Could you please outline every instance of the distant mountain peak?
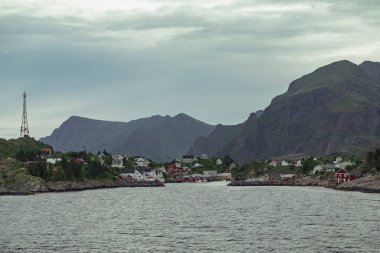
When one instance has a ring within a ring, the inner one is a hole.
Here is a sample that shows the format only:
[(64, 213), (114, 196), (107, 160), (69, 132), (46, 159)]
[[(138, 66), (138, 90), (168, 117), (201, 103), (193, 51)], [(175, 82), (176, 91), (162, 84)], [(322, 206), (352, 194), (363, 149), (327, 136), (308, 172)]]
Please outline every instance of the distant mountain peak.
[(91, 152), (96, 152), (103, 149), (116, 154), (125, 154), (129, 156), (142, 155), (157, 161), (168, 161), (179, 157), (185, 154), (196, 139), (202, 136), (207, 136), (215, 127), (195, 119), (185, 114), (180, 114), (173, 117), (156, 115), (151, 117), (134, 120), (127, 122), (115, 122), (111, 121), (95, 120), (77, 116), (72, 116), (62, 123), (60, 127), (54, 130), (51, 135), (40, 139), (45, 143), (52, 145), (56, 151), (79, 151), (85, 149)]

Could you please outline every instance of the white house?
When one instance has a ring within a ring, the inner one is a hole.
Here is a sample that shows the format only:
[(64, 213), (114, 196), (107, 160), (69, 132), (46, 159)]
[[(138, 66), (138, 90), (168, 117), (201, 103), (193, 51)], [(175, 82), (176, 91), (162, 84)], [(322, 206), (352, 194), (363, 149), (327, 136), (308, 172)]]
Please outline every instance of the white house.
[(208, 159), (208, 155), (206, 154), (202, 154), (201, 157), (201, 159)]
[(275, 167), (277, 166), (277, 165), (276, 161), (273, 160), (269, 162), (268, 165)]
[(238, 166), (234, 163), (231, 163), (229, 167), (231, 169), (233, 169), (237, 167)]
[(344, 169), (348, 166), (351, 166), (356, 164), (354, 163), (349, 161), (347, 162), (343, 162), (337, 163), (335, 164), (335, 168), (340, 169)]
[(163, 173), (161, 170), (151, 169), (142, 168), (138, 169), (131, 168), (129, 169), (124, 169), (120, 175), (120, 176), (129, 181), (156, 181), (165, 182), (164, 178)]
[(182, 163), (192, 163), (198, 160), (197, 159), (194, 155), (184, 155), (182, 158)]
[(337, 164), (343, 161), (342, 157), (336, 157), (335, 162), (334, 160), (334, 164)]
[(121, 155), (113, 155), (112, 158), (112, 162), (111, 167), (118, 168), (122, 168), (123, 166), (123, 161), (124, 157)]
[(62, 158), (47, 158), (47, 163), (51, 164), (55, 164), (62, 161)]
[(218, 173), (217, 176), (218, 178), (228, 180), (232, 179), (232, 174), (230, 173)]
[(214, 177), (218, 175), (217, 171), (203, 171), (203, 175), (208, 176)]
[(223, 163), (221, 159), (217, 159), (216, 161), (216, 165), (221, 165)]
[(301, 160), (297, 160), (295, 164), (295, 167), (302, 167), (302, 161)]
[(316, 174), (318, 172), (335, 172), (335, 168), (334, 165), (326, 164), (328, 165), (319, 165), (315, 166), (311, 172), (311, 174)]
[(314, 167), (312, 171), (312, 174), (317, 174), (315, 173), (320, 172), (324, 171), (324, 169), (321, 165), (318, 165)]
[(286, 161), (281, 161), (281, 166), (284, 167), (289, 166), (289, 163)]
[(145, 159), (142, 157), (137, 157), (139, 158), (135, 158), (135, 164), (139, 167), (149, 167), (150, 162), (146, 159)]

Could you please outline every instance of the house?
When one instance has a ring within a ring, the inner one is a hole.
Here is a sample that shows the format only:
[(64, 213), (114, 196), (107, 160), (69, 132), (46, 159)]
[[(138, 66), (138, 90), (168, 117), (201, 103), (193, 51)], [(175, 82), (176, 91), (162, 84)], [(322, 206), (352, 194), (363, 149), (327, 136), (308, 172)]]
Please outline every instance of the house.
[(136, 158), (135, 159), (135, 164), (139, 167), (145, 167), (145, 168), (149, 167), (150, 162), (148, 162), (150, 161), (142, 157), (138, 157)]
[(335, 164), (335, 168), (339, 169), (343, 168), (344, 170), (346, 167), (355, 165), (355, 163), (349, 161), (347, 162), (343, 162), (337, 163)]
[(218, 175), (217, 171), (203, 171), (203, 175), (204, 175), (212, 177), (216, 177)]
[(223, 163), (221, 159), (217, 159), (216, 161), (216, 165), (221, 165)]
[(289, 163), (286, 161), (281, 161), (281, 166), (284, 167), (289, 166)]
[(172, 164), (168, 165), (167, 169), (167, 173), (169, 174), (176, 175), (181, 175), (185, 174), (185, 169), (180, 166), (177, 166), (181, 164), (176, 163), (174, 164)]
[(342, 168), (343, 169), (339, 169), (335, 174), (335, 178), (338, 184), (342, 182), (345, 182), (350, 181), (355, 179), (355, 177), (349, 173), (346, 169)]
[(295, 164), (295, 167), (302, 167), (302, 161), (301, 160), (297, 160)]
[(116, 168), (122, 168), (123, 166), (123, 161), (124, 157), (121, 155), (113, 155), (112, 158), (112, 162), (111, 167)]
[(324, 165), (319, 165), (315, 166), (311, 172), (311, 174), (315, 174), (319, 172), (335, 172), (335, 168), (334, 165), (328, 164)]
[(105, 155), (103, 153), (99, 153), (101, 154), (98, 154), (98, 158), (102, 166), (105, 164)]
[(201, 159), (206, 160), (204, 159), (208, 159), (208, 155), (206, 154), (202, 154), (201, 157)]
[(268, 162), (268, 165), (275, 167), (277, 166), (277, 162), (273, 160), (272, 160)]
[(133, 168), (124, 168), (123, 167), (122, 172), (120, 175), (124, 180), (131, 181), (143, 181), (143, 175), (137, 170)]
[(55, 164), (62, 161), (62, 158), (47, 158), (46, 162), (49, 164)]
[(234, 163), (231, 163), (229, 167), (229, 169), (233, 169), (237, 167), (238, 166)]
[(336, 157), (336, 161), (335, 159), (334, 164), (337, 164), (343, 161), (342, 157), (338, 157), (340, 156)]
[(320, 165), (318, 165), (314, 167), (311, 173), (313, 174), (317, 174), (316, 173), (324, 171), (324, 168)]
[(164, 177), (162, 171), (157, 170), (153, 169), (143, 168), (138, 168), (140, 169), (136, 169), (139, 173), (143, 175), (143, 181), (156, 181), (165, 182)]
[(197, 159), (194, 155), (184, 155), (182, 158), (182, 163), (192, 163), (198, 160)]
[(121, 173), (120, 176), (126, 180), (129, 181), (156, 181), (165, 182), (164, 177), (162, 171), (153, 169), (143, 168), (136, 169), (134, 168), (124, 168)]
[(230, 173), (218, 173), (217, 176), (218, 179), (229, 180), (233, 179), (232, 178), (232, 174)]

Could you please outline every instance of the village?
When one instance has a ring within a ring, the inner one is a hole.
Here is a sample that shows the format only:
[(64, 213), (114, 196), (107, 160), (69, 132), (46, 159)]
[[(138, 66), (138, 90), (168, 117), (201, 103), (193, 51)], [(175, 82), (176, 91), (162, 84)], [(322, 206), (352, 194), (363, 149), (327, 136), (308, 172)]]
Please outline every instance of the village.
[[(199, 157), (192, 155), (184, 155), (179, 159), (164, 163), (158, 163), (141, 156), (133, 157), (128, 157), (124, 155), (112, 155), (104, 151), (97, 154), (90, 159), (99, 161), (101, 165), (110, 167), (118, 172), (119, 178), (127, 182), (150, 182), (173, 183), (185, 183), (223, 181), (235, 181), (244, 182), (249, 185), (293, 185), (299, 180), (306, 177), (317, 178), (334, 178), (336, 184), (353, 180), (361, 176), (351, 170), (358, 165), (356, 161), (352, 161), (348, 158), (337, 156), (319, 159), (315, 157), (306, 158), (294, 160), (276, 160), (256, 161), (239, 166), (228, 156), (222, 158), (208, 157), (205, 153)], [(54, 165), (62, 162), (62, 157), (53, 157), (51, 150), (43, 150), (47, 164)], [(82, 157), (72, 158), (72, 162), (78, 164), (86, 164), (86, 160)], [(62, 152), (57, 154), (62, 156)]]

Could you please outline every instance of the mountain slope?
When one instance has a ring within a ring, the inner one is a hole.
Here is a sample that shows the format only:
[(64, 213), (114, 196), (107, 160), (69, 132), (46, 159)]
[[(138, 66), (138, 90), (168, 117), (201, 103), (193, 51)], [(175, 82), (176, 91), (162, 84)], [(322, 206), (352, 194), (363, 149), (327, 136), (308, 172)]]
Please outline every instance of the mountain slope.
[(41, 141), (50, 145), (59, 151), (79, 151), (85, 148), (89, 151), (94, 152), (105, 149), (113, 153), (117, 153), (126, 154), (131, 156), (140, 155), (159, 161), (171, 160), (185, 154), (196, 138), (208, 135), (214, 128), (214, 126), (209, 125), (184, 114), (180, 114), (174, 117), (166, 116), (156, 116), (136, 120), (128, 122), (116, 122), (95, 120), (74, 116), (65, 121), (59, 128), (54, 130), (52, 135), (41, 139)]
[(18, 152), (22, 150), (25, 152), (29, 151), (33, 151), (40, 152), (42, 148), (47, 147), (47, 145), (41, 142), (37, 141), (32, 138), (25, 136), (26, 137), (15, 139), (6, 140), (0, 138), (0, 160), (9, 157), (15, 157), (17, 153)]
[(231, 140), (235, 138), (240, 134), (244, 127), (250, 120), (252, 117), (259, 118), (262, 114), (264, 110), (259, 110), (249, 116), (251, 117), (246, 121), (240, 124), (234, 125), (222, 125), (220, 124), (215, 127), (214, 131), (207, 136), (196, 139), (194, 143), (188, 152), (188, 154), (199, 156), (206, 154), (210, 156), (217, 156), (220, 152)]
[(219, 151), (219, 155), (228, 154), (242, 163), (249, 160), (296, 154), (307, 155), (325, 155), (335, 152), (347, 151), (363, 147), (380, 144), (380, 86), (370, 78), (364, 69), (348, 61), (339, 61), (318, 69), (312, 73), (304, 76), (291, 83), (287, 92), (273, 99), (269, 107), (264, 112), (260, 118), (247, 121), (242, 131), (223, 148)]
[(380, 84), (380, 63), (378, 62), (364, 61), (363, 63), (359, 65), (360, 67), (364, 69), (370, 78), (374, 81)]

